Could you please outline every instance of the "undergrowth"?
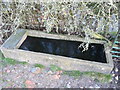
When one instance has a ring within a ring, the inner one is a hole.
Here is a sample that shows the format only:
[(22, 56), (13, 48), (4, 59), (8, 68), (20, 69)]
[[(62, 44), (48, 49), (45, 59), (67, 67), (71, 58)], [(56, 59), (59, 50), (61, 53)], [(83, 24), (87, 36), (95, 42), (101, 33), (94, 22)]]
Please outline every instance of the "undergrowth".
[[(69, 35), (77, 35), (83, 38), (85, 38), (85, 41), (87, 41), (87, 46), (85, 42), (85, 44), (81, 45), (81, 47), (85, 47), (84, 51), (88, 49), (91, 37), (93, 39), (102, 39), (106, 40), (106, 38), (109, 38), (111, 30), (116, 32), (118, 28), (118, 10), (117, 6), (119, 6), (119, 4), (111, 2), (113, 1), (111, 0), (109, 1), (112, 3), (106, 2), (81, 2), (82, 1), (78, 2), (68, 2), (62, 1), (49, 3), (47, 2), (42, 2), (32, 3), (22, 2), (22, 3), (18, 0), (14, 2), (4, 2), (4, 0), (0, 2), (1, 9), (0, 18), (1, 19), (2, 19), (0, 23), (1, 24), (0, 29), (0, 43), (3, 43), (11, 34), (12, 33), (18, 29), (19, 27), (27, 29), (33, 29), (38, 28), (39, 31), (43, 26), (45, 29), (44, 31), (48, 33), (53, 32), (55, 32), (59, 34), (61, 33), (65, 33)], [(100, 33), (102, 30), (103, 34), (101, 36)], [(43, 30), (44, 29), (40, 30), (43, 31)]]

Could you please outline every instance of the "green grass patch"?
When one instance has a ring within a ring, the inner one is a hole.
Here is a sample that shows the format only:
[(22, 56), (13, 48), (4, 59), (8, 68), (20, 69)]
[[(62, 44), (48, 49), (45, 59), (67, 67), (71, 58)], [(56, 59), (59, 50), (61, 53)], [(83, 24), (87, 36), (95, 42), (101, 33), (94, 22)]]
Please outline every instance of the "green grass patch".
[(102, 83), (109, 82), (112, 80), (112, 76), (109, 74), (105, 74), (97, 72), (83, 72), (83, 75), (91, 77), (96, 81), (98, 81)]
[(109, 74), (105, 74), (97, 72), (81, 72), (77, 70), (73, 70), (71, 71), (65, 71), (64, 70), (63, 75), (67, 75), (75, 77), (75, 78), (81, 76), (87, 76), (94, 79), (96, 82), (102, 82), (100, 83), (110, 82), (112, 80), (112, 76)]
[(81, 76), (83, 74), (81, 72), (77, 70), (72, 70), (74, 71), (65, 71), (64, 70), (63, 75), (67, 75), (77, 77)]
[(28, 62), (22, 61), (20, 62), (19, 60), (18, 64), (24, 64), (22, 65), (28, 64)]
[(9, 64), (11, 65), (20, 64), (24, 64), (22, 65), (27, 64), (29, 64), (27, 62), (23, 61), (19, 61), (9, 58), (5, 58), (1, 52), (0, 50), (0, 58), (1, 64), (0, 65), (5, 66)]
[(41, 64), (34, 64), (35, 67), (44, 68), (45, 68), (45, 66)]
[(8, 64), (14, 65), (18, 63), (16, 60), (8, 58), (4, 58), (3, 61)]
[[(110, 82), (112, 80), (112, 76), (109, 74), (105, 74), (97, 72), (91, 72), (93, 71), (89, 72), (80, 72), (79, 70), (75, 70), (67, 71), (63, 70), (63, 74), (63, 75), (67, 75), (72, 76), (76, 78), (78, 78), (80, 76), (87, 76), (91, 78), (97, 82), (105, 83), (106, 82)], [(58, 71), (62, 70), (61, 68), (55, 65), (50, 65), (50, 70), (53, 71)]]
[(50, 65), (50, 70), (56, 72), (54, 71), (58, 71), (63, 70), (61, 68), (55, 65)]
[(22, 65), (27, 64), (29, 63), (23, 61), (19, 61), (9, 58), (1, 58), (3, 62), (1, 63), (4, 65), (8, 65), (8, 64), (12, 65), (19, 64), (24, 64)]

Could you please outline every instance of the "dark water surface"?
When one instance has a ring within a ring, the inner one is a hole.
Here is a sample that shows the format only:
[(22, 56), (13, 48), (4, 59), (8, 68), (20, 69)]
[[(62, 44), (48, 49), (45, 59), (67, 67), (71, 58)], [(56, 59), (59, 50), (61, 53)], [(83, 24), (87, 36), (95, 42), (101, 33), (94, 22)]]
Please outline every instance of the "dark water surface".
[(45, 53), (50, 54), (62, 56), (74, 58), (86, 60), (91, 61), (99, 62), (103, 63), (107, 63), (106, 60), (106, 58), (104, 50), (104, 46), (101, 44), (96, 44), (92, 43), (89, 45), (89, 49), (87, 51), (83, 52), (82, 51), (83, 49), (82, 48), (78, 48), (79, 46), (82, 42), (74, 41), (65, 40), (51, 39), (45, 38), (31, 37), (29, 35), (20, 47), (19, 49), (30, 51), (37, 52)]

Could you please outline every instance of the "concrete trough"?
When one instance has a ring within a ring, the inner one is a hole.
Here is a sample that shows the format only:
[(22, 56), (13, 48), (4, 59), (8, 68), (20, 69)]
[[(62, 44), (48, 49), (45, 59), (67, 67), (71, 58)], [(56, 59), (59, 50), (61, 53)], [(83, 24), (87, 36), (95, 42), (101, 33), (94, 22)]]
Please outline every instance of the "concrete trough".
[(31, 37), (47, 38), (57, 40), (66, 40), (80, 42), (84, 42), (86, 41), (82, 38), (75, 36), (64, 35), (50, 34), (44, 32), (32, 30), (23, 29), (19, 29), (11, 35), (1, 47), (1, 50), (3, 54), (6, 58), (10, 58), (21, 61), (25, 61), (32, 64), (42, 64), (46, 66), (48, 66), (52, 64), (54, 64), (62, 68), (62, 69), (69, 70), (73, 70), (88, 71), (92, 71), (104, 73), (110, 73), (113, 68), (113, 63), (111, 55), (109, 51), (111, 50), (107, 47), (105, 47), (105, 41), (99, 40), (95, 40), (91, 39), (89, 43), (100, 44), (104, 45), (104, 49), (105, 53), (106, 63), (98, 62), (87, 60), (80, 59), (76, 58), (74, 58), (58, 55), (51, 54), (47, 53), (37, 52), (25, 50), (20, 49), (21, 46), (25, 41), (28, 36)]

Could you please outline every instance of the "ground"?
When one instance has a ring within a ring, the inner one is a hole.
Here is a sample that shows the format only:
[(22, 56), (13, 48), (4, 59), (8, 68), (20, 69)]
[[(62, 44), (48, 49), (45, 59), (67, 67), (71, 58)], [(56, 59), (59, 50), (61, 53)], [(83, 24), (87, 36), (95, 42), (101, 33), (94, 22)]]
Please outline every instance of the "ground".
[(111, 82), (111, 80), (110, 75), (106, 75), (98, 73), (91, 72), (87, 72), (83, 73), (79, 71), (65, 71), (61, 69), (61, 68), (54, 65), (53, 65), (46, 67), (40, 64), (38, 64), (32, 65), (25, 62), (21, 62), (11, 61), (11, 59), (1, 59), (0, 62), (1, 66), (0, 69), (0, 88), (112, 88), (116, 86)]

